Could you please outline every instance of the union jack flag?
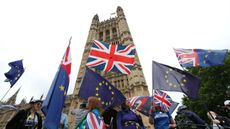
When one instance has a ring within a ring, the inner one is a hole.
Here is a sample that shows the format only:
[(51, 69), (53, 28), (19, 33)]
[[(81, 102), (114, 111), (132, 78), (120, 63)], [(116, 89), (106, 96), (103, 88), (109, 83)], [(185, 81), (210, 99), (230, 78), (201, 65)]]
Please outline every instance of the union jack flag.
[(184, 49), (178, 48), (180, 49), (174, 49), (174, 50), (179, 61), (179, 64), (183, 67), (190, 66), (195, 66), (193, 67), (198, 66), (199, 66), (198, 56), (196, 50), (194, 49)]
[(159, 90), (155, 90), (154, 94), (154, 98), (153, 103), (154, 101), (155, 106), (160, 106), (162, 110), (168, 112), (169, 109), (172, 103), (172, 100), (170, 96), (163, 92)]
[(130, 44), (126, 46), (121, 45), (109, 44), (95, 40), (94, 39), (89, 55), (88, 60), (86, 65), (89, 67), (92, 67), (106, 72), (115, 71), (113, 72), (118, 72), (126, 74), (130, 74), (131, 73), (130, 69), (131, 69), (134, 63), (135, 59), (135, 48), (134, 44)]
[(105, 124), (102, 118), (96, 114), (92, 113), (94, 112), (89, 112), (87, 115), (86, 119), (86, 123), (85, 127), (82, 128), (89, 129), (106, 129), (106, 128)]
[(134, 109), (142, 113), (147, 116), (149, 116), (149, 115), (148, 113), (152, 104), (152, 100), (150, 96), (137, 96), (130, 98), (128, 101), (129, 106), (130, 106)]

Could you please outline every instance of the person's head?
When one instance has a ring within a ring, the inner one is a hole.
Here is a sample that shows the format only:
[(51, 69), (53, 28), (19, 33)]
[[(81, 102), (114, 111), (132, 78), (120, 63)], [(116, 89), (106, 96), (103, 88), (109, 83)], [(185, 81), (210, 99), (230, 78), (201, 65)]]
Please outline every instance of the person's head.
[(155, 111), (162, 111), (161, 107), (158, 105), (154, 105)]
[(80, 105), (80, 107), (78, 108), (82, 109), (86, 109), (87, 103), (87, 101), (83, 101)]
[(30, 102), (31, 109), (35, 112), (40, 111), (40, 110), (42, 106), (42, 101), (40, 100), (34, 100)]
[(88, 110), (91, 110), (96, 108), (97, 109), (101, 111), (102, 111), (102, 106), (100, 100), (96, 97), (93, 96), (88, 98), (88, 103), (86, 107)]
[(124, 110), (131, 108), (130, 107), (127, 101), (126, 101), (121, 105), (121, 109)]
[(228, 109), (230, 110), (230, 100), (226, 100), (224, 103), (224, 106)]

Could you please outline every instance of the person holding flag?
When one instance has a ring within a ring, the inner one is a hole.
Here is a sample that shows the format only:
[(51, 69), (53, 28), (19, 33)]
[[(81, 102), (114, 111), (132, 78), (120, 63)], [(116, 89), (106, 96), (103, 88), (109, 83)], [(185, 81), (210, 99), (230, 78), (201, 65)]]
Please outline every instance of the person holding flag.
[(154, 129), (165, 129), (176, 128), (176, 123), (175, 121), (169, 113), (170, 112), (166, 112), (162, 110), (160, 106), (156, 105), (154, 105), (149, 112), (150, 116), (149, 117), (149, 122), (150, 124), (154, 124)]
[(30, 107), (27, 109), (23, 109), (19, 111), (18, 112), (7, 124), (6, 127), (6, 129), (37, 129), (42, 129), (42, 118), (40, 114), (37, 112), (41, 110), (42, 101), (40, 100), (35, 100), (30, 102)]
[(176, 127), (176, 123), (174, 119), (172, 117), (169, 112), (169, 108), (171, 107), (172, 100), (170, 96), (164, 92), (160, 90), (154, 90), (153, 99), (153, 105), (150, 109), (149, 114), (149, 120), (150, 124), (154, 124), (154, 128), (157, 129), (165, 129), (174, 128)]
[(143, 124), (141, 116), (137, 114), (131, 110), (128, 104), (128, 101), (124, 103), (121, 106), (121, 112), (120, 110), (117, 114), (117, 128), (120, 129), (145, 129), (144, 124)]
[(88, 98), (88, 101), (87, 108), (89, 111), (85, 117), (82, 121), (75, 129), (106, 129), (106, 128), (103, 118), (101, 117), (102, 109), (103, 111), (102, 106), (100, 100), (96, 97), (92, 96)]

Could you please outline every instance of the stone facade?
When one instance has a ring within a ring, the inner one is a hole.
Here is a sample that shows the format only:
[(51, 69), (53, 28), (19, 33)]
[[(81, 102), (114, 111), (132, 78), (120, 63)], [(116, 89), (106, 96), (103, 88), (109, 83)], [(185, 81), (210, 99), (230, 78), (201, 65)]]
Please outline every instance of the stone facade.
[[(84, 72), (86, 64), (92, 43), (93, 40), (97, 40), (102, 41), (109, 43), (122, 44), (124, 45), (133, 44), (133, 39), (130, 32), (125, 15), (122, 8), (121, 7), (117, 7), (116, 14), (118, 15), (114, 17), (104, 21), (99, 22), (99, 17), (100, 16), (96, 15), (93, 17), (85, 47), (82, 58), (77, 78), (74, 91), (72, 96), (78, 98), (72, 102), (71, 103), (71, 110), (79, 106), (78, 104), (82, 101), (81, 99), (77, 97), (77, 93), (78, 93), (80, 87), (80, 83), (84, 74)], [(112, 73), (107, 73), (95, 70), (98, 73), (103, 76), (108, 80), (117, 88), (128, 98), (134, 96), (149, 95), (148, 87), (147, 86), (143, 73), (139, 59), (137, 53), (136, 54), (135, 59), (135, 63), (130, 75), (121, 74), (110, 72)], [(73, 117), (69, 114), (69, 119), (70, 123), (72, 123), (74, 121)], [(148, 128), (149, 128), (149, 126), (147, 118), (144, 118), (145, 123)], [(69, 124), (72, 127), (73, 124)]]

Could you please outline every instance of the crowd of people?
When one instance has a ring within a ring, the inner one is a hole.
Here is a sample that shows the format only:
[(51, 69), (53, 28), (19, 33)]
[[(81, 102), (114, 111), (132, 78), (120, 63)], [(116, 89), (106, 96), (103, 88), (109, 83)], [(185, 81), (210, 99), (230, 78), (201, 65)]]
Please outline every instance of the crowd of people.
[[(113, 108), (109, 108), (105, 110), (103, 110), (101, 103), (99, 99), (95, 97), (89, 97), (87, 101), (83, 101), (80, 105), (79, 109), (75, 109), (71, 111), (71, 115), (75, 116), (75, 124), (73, 129), (145, 129), (144, 123), (143, 123), (141, 115), (130, 107), (128, 103), (126, 102), (119, 106)], [(189, 110), (187, 106), (183, 105), (178, 108), (177, 113), (174, 120), (169, 113), (162, 110), (160, 106), (154, 106), (150, 108), (149, 115), (149, 123), (153, 125), (155, 129), (230, 129), (230, 121), (229, 116), (222, 116), (213, 111), (208, 111), (207, 116), (210, 120), (212, 124), (206, 124), (204, 120), (203, 120), (195, 113)], [(30, 102), (30, 107), (26, 109), (19, 110), (13, 118), (6, 124), (6, 129), (44, 129), (41, 115), (37, 112), (41, 109), (42, 104), (42, 100), (35, 100)], [(59, 129), (69, 129), (68, 122), (68, 118), (66, 113), (62, 112), (60, 122)], [(224, 103), (225, 108), (230, 111), (230, 100), (226, 100)]]

